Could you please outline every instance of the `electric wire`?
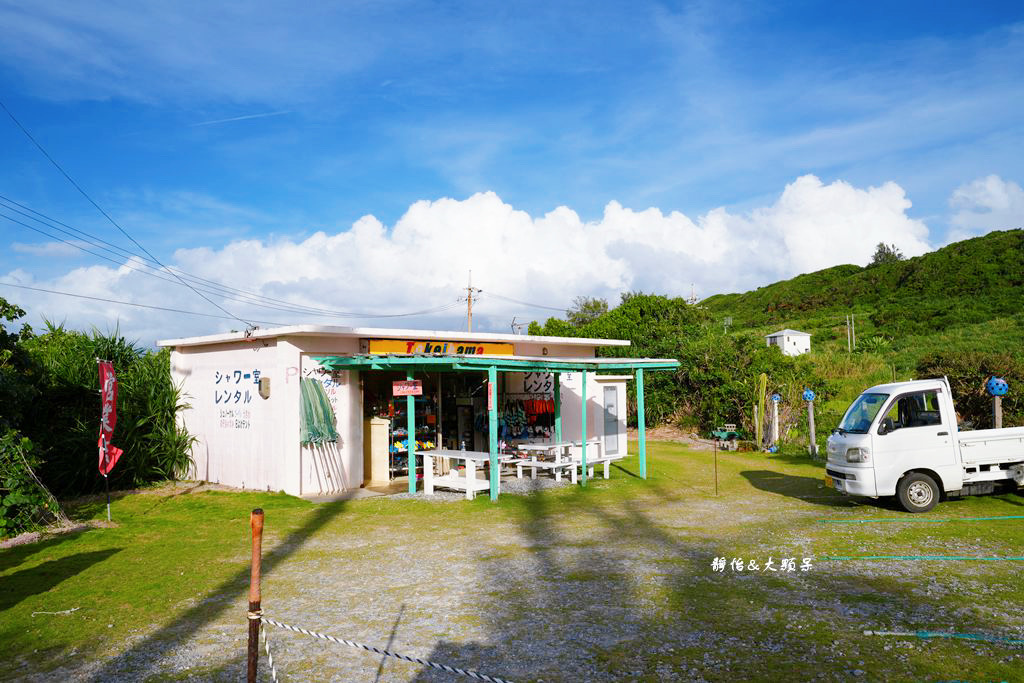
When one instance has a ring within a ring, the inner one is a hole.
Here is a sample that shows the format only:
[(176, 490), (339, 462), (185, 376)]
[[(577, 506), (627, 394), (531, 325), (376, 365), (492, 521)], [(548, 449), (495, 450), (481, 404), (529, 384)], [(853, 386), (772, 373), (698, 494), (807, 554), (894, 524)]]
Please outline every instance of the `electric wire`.
[[(146, 304), (104, 298), (29, 286), (0, 281), (0, 286), (6, 286), (35, 291), (109, 303), (131, 306), (210, 318), (238, 320), (236, 317), (211, 314)], [(278, 326), (285, 326), (289, 323), (256, 320), (252, 322)]]
[[(42, 146), (21, 123), (0, 99), (0, 105), (15, 124), (36, 147), (69, 182), (83, 196), (115, 227), (137, 247), (163, 268), (167, 269), (159, 260), (136, 240), (123, 228), (87, 193), (77, 183)], [(215, 307), (236, 320), (245, 324), (249, 327), (254, 327), (253, 323), (234, 314), (197, 290), (172, 272), (171, 274), (199, 296)]]
[[(162, 272), (147, 263), (148, 259), (60, 221), (0, 194), (0, 208), (6, 209), (78, 240), (81, 235), (88, 244), (117, 257), (111, 258), (85, 248), (78, 244), (47, 232), (1, 213), (0, 217), (97, 257), (138, 272), (175, 284), (184, 284), (175, 279), (164, 278), (151, 271)], [(236, 302), (287, 312), (338, 318), (392, 318), (424, 315), (443, 312), (457, 306), (456, 302), (418, 311), (398, 313), (377, 313), (342, 311), (298, 304), (246, 291), (193, 275), (181, 270), (164, 266), (165, 270), (193, 281), (200, 290)], [(136, 264), (151, 270), (142, 270), (119, 260), (125, 258), (136, 259)], [(20, 208), (8, 207), (7, 203), (13, 204)], [(34, 216), (24, 212), (31, 212)]]
[(564, 313), (568, 309), (527, 302), (508, 297), (492, 292), (489, 290), (481, 290), (493, 297), (506, 301), (535, 308), (544, 309)]

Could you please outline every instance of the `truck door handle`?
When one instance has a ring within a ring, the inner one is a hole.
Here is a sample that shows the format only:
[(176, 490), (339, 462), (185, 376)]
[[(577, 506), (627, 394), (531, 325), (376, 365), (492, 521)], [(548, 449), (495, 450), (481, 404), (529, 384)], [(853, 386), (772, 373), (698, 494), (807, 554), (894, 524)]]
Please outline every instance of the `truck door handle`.
[(948, 434), (948, 432), (946, 431), (942, 431), (937, 433), (938, 436), (947, 436)]

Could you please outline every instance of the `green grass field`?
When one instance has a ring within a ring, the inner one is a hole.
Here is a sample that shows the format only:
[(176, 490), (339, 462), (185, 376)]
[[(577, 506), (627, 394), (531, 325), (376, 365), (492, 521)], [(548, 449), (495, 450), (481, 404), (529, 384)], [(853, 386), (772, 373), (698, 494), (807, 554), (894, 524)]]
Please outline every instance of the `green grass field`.
[[(719, 494), (714, 495), (713, 454), (659, 442), (650, 444), (648, 481), (638, 479), (635, 456), (613, 468), (611, 480), (517, 496), (448, 503), (375, 499), (316, 505), (285, 495), (174, 490), (120, 496), (112, 505), (115, 524), (0, 550), (0, 679), (237, 679), (243, 670), (250, 509), (266, 510), (264, 608), (282, 620), (382, 647), (392, 640), (394, 649), (516, 680), (960, 680), (983, 681), (1019, 680), (1024, 666), (1024, 644), (864, 635), (863, 631), (932, 631), (1024, 639), (1024, 562), (1007, 559), (828, 559), (872, 556), (996, 558), (1024, 557), (1024, 495), (1010, 494), (945, 502), (926, 515), (907, 515), (890, 504), (844, 498), (821, 485), (822, 468), (800, 456), (719, 452)], [(402, 663), (382, 663), (355, 650), (322, 650), (288, 634), (271, 631), (283, 680), (451, 680)], [(103, 502), (89, 502), (71, 510), (77, 519), (106, 519)], [(795, 572), (763, 571), (767, 558), (795, 558)], [(716, 556), (728, 561), (723, 572), (712, 569)], [(727, 566), (735, 558), (745, 561), (742, 573)]]

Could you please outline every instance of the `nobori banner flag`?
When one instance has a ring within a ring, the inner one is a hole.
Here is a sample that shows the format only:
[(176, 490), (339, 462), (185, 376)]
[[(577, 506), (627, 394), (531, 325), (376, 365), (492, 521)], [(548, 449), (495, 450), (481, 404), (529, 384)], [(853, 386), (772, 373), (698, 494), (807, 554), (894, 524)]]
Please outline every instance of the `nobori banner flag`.
[(99, 373), (101, 390), (102, 406), (100, 425), (99, 448), (99, 472), (105, 476), (111, 471), (121, 455), (122, 450), (111, 445), (111, 441), (116, 424), (117, 384), (117, 379), (112, 363), (108, 361), (99, 361)]

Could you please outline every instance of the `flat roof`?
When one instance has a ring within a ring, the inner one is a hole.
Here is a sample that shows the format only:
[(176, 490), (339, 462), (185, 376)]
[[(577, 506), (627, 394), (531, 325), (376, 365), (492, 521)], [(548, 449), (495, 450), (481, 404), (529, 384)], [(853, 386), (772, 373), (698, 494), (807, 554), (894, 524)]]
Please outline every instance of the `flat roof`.
[(559, 344), (581, 346), (630, 346), (629, 340), (602, 339), (575, 337), (556, 337), (458, 331), (428, 330), (330, 326), (324, 325), (305, 324), (271, 328), (257, 328), (250, 332), (235, 332), (157, 341), (157, 346), (166, 347), (207, 345), (256, 339), (276, 338), (286, 336), (322, 336), (346, 338), (368, 338), (467, 341), (487, 342)]
[(540, 371), (558, 371), (562, 372), (641, 369), (664, 370), (677, 368), (681, 364), (675, 359), (631, 358), (598, 358), (594, 357), (556, 358), (544, 356), (457, 355), (407, 354), (363, 354), (348, 356), (312, 354), (312, 358), (324, 366), (339, 370), (386, 370), (390, 369), (448, 371), (483, 370), (493, 367), (505, 372)]
[(787, 335), (792, 336), (813, 336), (809, 333), (808, 333), (787, 328), (771, 334), (765, 336), (770, 338), (771, 337)]

